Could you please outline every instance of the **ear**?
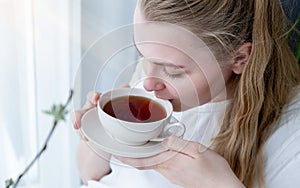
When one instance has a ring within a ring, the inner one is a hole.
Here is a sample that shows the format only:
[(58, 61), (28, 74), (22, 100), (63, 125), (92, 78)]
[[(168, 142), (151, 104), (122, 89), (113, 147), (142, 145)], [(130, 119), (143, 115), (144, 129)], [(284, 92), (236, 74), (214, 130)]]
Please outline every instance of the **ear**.
[(252, 47), (252, 43), (248, 42), (247, 42), (243, 44), (238, 48), (238, 49), (235, 54), (234, 59), (233, 57), (232, 71), (236, 74), (242, 74), (244, 67), (248, 61), (249, 59)]

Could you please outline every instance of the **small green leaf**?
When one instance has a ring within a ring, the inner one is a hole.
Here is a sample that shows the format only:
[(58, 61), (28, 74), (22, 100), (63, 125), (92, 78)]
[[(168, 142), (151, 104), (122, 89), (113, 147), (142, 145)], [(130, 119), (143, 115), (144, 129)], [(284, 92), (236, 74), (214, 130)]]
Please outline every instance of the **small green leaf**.
[(5, 187), (8, 188), (15, 183), (14, 182), (11, 177), (9, 180), (8, 178), (5, 182)]
[(52, 105), (51, 112), (51, 113), (55, 113), (56, 109), (56, 105)]
[(45, 110), (41, 111), (46, 114), (51, 115), (51, 111)]
[(68, 112), (69, 111), (65, 110), (63, 105), (61, 104), (57, 105), (54, 105), (52, 106), (50, 111), (48, 110), (46, 110), (42, 111), (46, 114), (50, 115), (54, 117), (55, 121), (65, 120), (65, 116)]

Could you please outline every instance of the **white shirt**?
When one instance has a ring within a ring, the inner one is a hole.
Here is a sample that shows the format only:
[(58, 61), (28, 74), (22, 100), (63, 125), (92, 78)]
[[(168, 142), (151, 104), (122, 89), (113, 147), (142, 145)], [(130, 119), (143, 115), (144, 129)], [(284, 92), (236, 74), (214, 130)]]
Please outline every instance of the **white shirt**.
[(298, 88), (298, 94), (294, 99), (284, 110), (284, 112), (277, 126), (276, 130), (268, 140), (264, 146), (264, 150), (266, 161), (265, 173), (266, 177), (266, 187), (271, 188), (294, 188), (300, 186), (300, 94)]
[[(289, 105), (287, 105), (281, 118), (276, 127), (275, 131), (267, 141), (264, 147), (264, 150), (266, 162), (265, 170), (266, 188), (290, 188), (299, 187), (300, 183), (300, 91), (298, 87), (298, 94)], [(160, 174), (153, 170), (138, 170), (122, 163), (114, 158), (111, 158), (110, 165), (112, 172), (106, 176), (102, 178), (99, 182), (95, 181), (89, 181), (87, 186), (82, 187), (84, 188), (151, 188), (155, 187), (174, 188), (178, 188), (179, 186), (173, 184)], [(211, 143), (211, 139), (218, 133), (219, 129), (220, 121), (224, 116), (225, 108), (229, 101), (222, 101), (224, 102), (208, 103), (203, 105), (181, 113), (174, 113), (175, 117), (186, 125), (187, 129), (183, 139), (185, 139), (199, 142), (209, 147)]]

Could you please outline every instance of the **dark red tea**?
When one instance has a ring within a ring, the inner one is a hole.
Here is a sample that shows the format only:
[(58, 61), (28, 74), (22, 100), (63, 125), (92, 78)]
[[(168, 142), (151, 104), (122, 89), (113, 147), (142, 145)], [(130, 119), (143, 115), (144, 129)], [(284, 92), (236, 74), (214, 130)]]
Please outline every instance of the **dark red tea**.
[(105, 112), (111, 116), (121, 120), (133, 122), (142, 122), (144, 123), (157, 121), (162, 119), (166, 117), (166, 112), (162, 106), (158, 103), (151, 99), (139, 96), (125, 96), (123, 97), (119, 97), (111, 100), (104, 105), (103, 110)]

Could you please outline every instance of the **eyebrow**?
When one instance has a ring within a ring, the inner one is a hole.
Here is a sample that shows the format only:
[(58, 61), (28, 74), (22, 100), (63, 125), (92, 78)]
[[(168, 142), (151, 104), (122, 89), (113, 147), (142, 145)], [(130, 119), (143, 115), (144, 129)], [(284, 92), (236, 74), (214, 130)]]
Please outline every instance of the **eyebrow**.
[(179, 68), (185, 68), (183, 66), (177, 65), (171, 63), (163, 62), (151, 62), (154, 64), (162, 66), (165, 66)]
[[(165, 62), (157, 62), (157, 60), (156, 60), (152, 62), (153, 64), (165, 66), (176, 67), (182, 68), (185, 66), (180, 65), (176, 65), (171, 63)], [(140, 55), (140, 56), (144, 57), (144, 56), (137, 47), (136, 43), (135, 42), (134, 40), (134, 46), (137, 51)], [(151, 58), (150, 59), (151, 61)]]

